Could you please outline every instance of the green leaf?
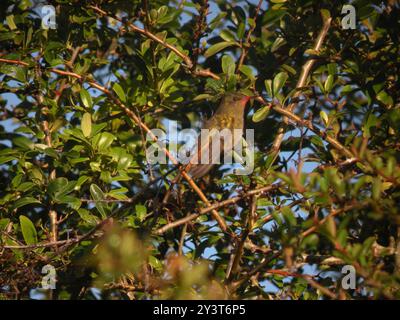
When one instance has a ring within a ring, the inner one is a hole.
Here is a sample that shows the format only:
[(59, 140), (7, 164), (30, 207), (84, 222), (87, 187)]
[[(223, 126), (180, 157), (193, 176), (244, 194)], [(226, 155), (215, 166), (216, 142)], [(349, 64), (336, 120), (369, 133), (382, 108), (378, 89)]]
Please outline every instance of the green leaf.
[(56, 151), (52, 148), (46, 147), (43, 151), (45, 154), (53, 158), (58, 159), (59, 159), (59, 155), (58, 155), (57, 151)]
[(394, 104), (393, 99), (387, 92), (383, 90), (376, 96), (377, 100), (381, 102), (386, 105), (392, 105)]
[(108, 196), (113, 198), (116, 199), (121, 200), (125, 200), (129, 198), (124, 194), (128, 192), (128, 189), (123, 187), (123, 188), (114, 189), (108, 192)]
[(0, 72), (5, 74), (23, 83), (27, 81), (26, 78), (26, 69), (27, 68), (16, 65), (1, 65), (0, 68)]
[(80, 92), (80, 97), (82, 102), (84, 106), (88, 109), (92, 108), (93, 104), (92, 98), (91, 97), (88, 91), (82, 88)]
[(327, 66), (329, 75), (333, 75), (333, 76), (337, 74), (338, 73), (337, 68), (337, 64), (335, 63), (329, 63)]
[(270, 111), (270, 106), (263, 106), (255, 112), (252, 118), (252, 121), (256, 123), (261, 121), (265, 119), (268, 115)]
[(6, 21), (8, 26), (10, 29), (10, 30), (14, 30), (18, 28), (17, 27), (14, 20), (14, 15), (10, 15), (6, 17)]
[(320, 111), (320, 116), (323, 121), (326, 127), (327, 123), (328, 125), (329, 120), (328, 116), (324, 111)]
[(271, 98), (273, 97), (272, 84), (272, 80), (270, 79), (268, 79), (264, 81), (265, 87), (268, 94)]
[(101, 189), (95, 184), (91, 184), (90, 188), (90, 192), (93, 200), (95, 200), (95, 206), (99, 212), (103, 219), (104, 219), (107, 217), (106, 210), (106, 205), (104, 201), (101, 201), (106, 199), (105, 196), (105, 195)]
[(240, 73), (241, 72), (250, 79), (253, 80), (255, 80), (256, 79), (254, 75), (253, 76), (253, 71), (250, 66), (245, 65), (241, 65), (239, 69)]
[(92, 125), (91, 114), (89, 113), (84, 113), (83, 118), (82, 116), (81, 127), (82, 132), (85, 137), (89, 137), (91, 133), (92, 129)]
[(135, 205), (135, 209), (136, 215), (139, 219), (142, 222), (144, 219), (147, 213), (147, 208), (143, 205)]
[(80, 208), (81, 204), (81, 203), (80, 199), (75, 197), (66, 195), (67, 196), (60, 196), (57, 198), (57, 202), (61, 204), (66, 204), (71, 208), (75, 210), (77, 210)]
[(77, 211), (81, 219), (89, 225), (93, 226), (97, 225), (100, 221), (99, 218), (94, 215), (93, 215), (87, 210), (83, 208), (79, 208)]
[(38, 240), (37, 237), (37, 233), (34, 225), (30, 219), (27, 217), (22, 215), (19, 217), (21, 228), (22, 234), (26, 244), (30, 245), (37, 244)]
[(329, 93), (332, 90), (334, 82), (334, 76), (331, 74), (329, 74), (326, 80), (324, 85), (324, 89), (325, 93)]
[(153, 256), (149, 256), (149, 264), (154, 268), (157, 270), (161, 271), (163, 268), (163, 263), (155, 257)]
[(213, 45), (207, 49), (204, 55), (207, 58), (212, 56), (224, 49), (230, 46), (233, 46), (238, 44), (235, 42), (230, 41), (226, 41), (224, 42), (220, 42), (216, 44)]
[(73, 191), (76, 185), (76, 181), (67, 181), (69, 180), (63, 177), (59, 177), (55, 179), (54, 179), (49, 182), (48, 188), (48, 192), (53, 199), (59, 202), (63, 202), (60, 199)]
[(281, 65), (281, 68), (286, 71), (292, 74), (292, 75), (296, 75), (297, 72), (296, 71), (294, 68), (286, 64), (282, 64), (284, 65)]
[(96, 145), (98, 150), (101, 152), (107, 151), (107, 150), (111, 145), (115, 138), (115, 136), (110, 133), (106, 132), (104, 132), (96, 136), (98, 138), (96, 139), (95, 140), (95, 145)]
[(374, 178), (372, 185), (372, 198), (375, 200), (379, 200), (382, 189), (382, 180), (381, 182), (380, 178)]
[(363, 136), (365, 137), (369, 137), (371, 136), (370, 132), (370, 128), (371, 128), (377, 125), (378, 121), (378, 119), (375, 115), (371, 113), (368, 117), (366, 123), (365, 121), (365, 125), (362, 127), (363, 131)]
[(232, 21), (237, 25), (240, 23), (238, 22), (245, 22), (246, 20), (246, 14), (244, 10), (241, 6), (237, 5), (233, 7), (232, 17)]
[(113, 88), (114, 91), (117, 95), (120, 100), (125, 103), (126, 102), (126, 98), (125, 93), (121, 86), (117, 83), (114, 83)]
[(10, 219), (8, 218), (3, 218), (1, 219), (0, 220), (0, 231), (1, 231), (5, 230), (8, 225), (9, 225)]
[(224, 29), (226, 30), (222, 30), (219, 35), (222, 39), (228, 42), (234, 42), (236, 41), (235, 36), (230, 30)]
[(233, 59), (230, 55), (224, 55), (222, 58), (222, 64), (221, 62), (223, 72), (228, 76), (234, 74), (235, 70), (235, 63)]
[(274, 96), (276, 96), (282, 88), (286, 82), (288, 78), (288, 74), (285, 72), (280, 72), (274, 77), (273, 84), (273, 92)]
[(207, 94), (201, 94), (197, 95), (194, 99), (193, 97), (193, 101), (200, 101), (202, 100), (209, 99), (213, 98), (213, 95)]
[(283, 217), (286, 223), (288, 223), (291, 227), (296, 226), (297, 222), (296, 218), (292, 211), (289, 207), (286, 206), (281, 209), (282, 211)]
[(245, 33), (246, 27), (246, 26), (244, 22), (240, 22), (239, 27), (237, 29), (237, 37), (240, 39), (242, 39)]
[(25, 197), (21, 198), (16, 201), (15, 202), (12, 208), (13, 208), (13, 210), (21, 207), (26, 205), (33, 204), (40, 204), (42, 203), (38, 200), (32, 197)]
[(285, 44), (286, 44), (286, 40), (285, 39), (281, 37), (277, 37), (273, 44), (272, 44), (271, 48), (271, 52), (273, 53), (279, 49), (279, 48)]
[(17, 158), (13, 156), (2, 156), (4, 157), (0, 157), (0, 165), (1, 165), (5, 163), (9, 162), (13, 160), (16, 160)]

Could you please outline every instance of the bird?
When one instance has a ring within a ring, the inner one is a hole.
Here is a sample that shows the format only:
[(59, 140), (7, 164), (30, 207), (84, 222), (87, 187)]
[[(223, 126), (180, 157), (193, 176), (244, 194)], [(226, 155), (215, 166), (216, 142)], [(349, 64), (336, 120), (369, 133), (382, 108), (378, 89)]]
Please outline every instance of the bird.
[[(219, 131), (226, 129), (230, 130), (233, 138), (234, 134), (234, 129), (239, 129), (243, 135), (245, 108), (251, 97), (239, 92), (231, 92), (225, 94), (222, 98), (219, 106), (213, 116), (203, 123), (202, 128), (210, 130), (208, 136), (202, 139), (198, 138), (193, 154), (197, 152), (197, 164), (195, 161), (189, 160), (188, 172), (192, 179), (198, 179), (204, 176), (214, 167), (215, 163), (214, 159), (221, 156), (222, 160), (223, 155), (232, 150), (236, 141), (232, 141), (232, 143), (225, 143), (221, 140), (219, 154), (216, 155), (211, 152), (212, 148), (211, 143), (212, 134), (211, 130), (215, 129)], [(207, 164), (201, 163), (201, 153), (208, 148), (209, 156), (209, 163)]]

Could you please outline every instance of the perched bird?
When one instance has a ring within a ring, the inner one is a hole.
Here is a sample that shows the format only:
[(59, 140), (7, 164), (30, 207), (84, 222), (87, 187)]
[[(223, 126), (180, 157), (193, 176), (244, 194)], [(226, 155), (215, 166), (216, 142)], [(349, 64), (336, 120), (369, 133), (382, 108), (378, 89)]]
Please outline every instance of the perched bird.
[[(221, 141), (219, 153), (218, 155), (212, 154), (211, 137), (211, 130), (216, 129), (219, 131), (226, 129), (230, 130), (233, 137), (234, 135), (234, 129), (240, 129), (242, 135), (244, 127), (244, 113), (247, 102), (252, 98), (241, 93), (228, 93), (224, 95), (218, 108), (214, 115), (203, 123), (202, 129), (206, 129), (210, 130), (210, 135), (204, 139), (199, 138), (195, 150), (197, 153), (198, 164), (189, 161), (189, 173), (194, 180), (202, 177), (210, 171), (214, 165), (215, 156), (219, 156), (223, 159), (224, 154), (231, 151), (234, 146), (233, 138), (232, 141), (232, 143), (228, 143)], [(204, 164), (200, 163), (201, 157), (201, 153), (208, 148), (209, 158), (209, 164)]]

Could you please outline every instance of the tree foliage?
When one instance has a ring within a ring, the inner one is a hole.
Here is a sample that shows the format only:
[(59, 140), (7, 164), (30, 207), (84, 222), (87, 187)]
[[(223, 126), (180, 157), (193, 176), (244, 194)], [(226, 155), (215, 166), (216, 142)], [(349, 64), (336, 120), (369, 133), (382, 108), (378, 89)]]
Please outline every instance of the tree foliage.
[[(56, 0), (48, 2), (55, 8), (56, 28), (45, 29), (42, 24), (43, 6), (34, 0), (0, 1), (0, 293), (2, 298), (106, 299), (185, 299), (190, 298), (211, 299), (334, 299), (399, 298), (400, 262), (400, 144), (400, 110), (399, 5), (397, 1), (351, 1), (356, 10), (356, 30), (342, 27), (342, 5), (335, 1), (320, 0), (222, 1), (101, 0), (97, 1)], [(246, 111), (246, 127), (255, 130), (255, 166), (252, 174), (245, 176), (230, 174), (226, 166), (218, 168), (202, 181), (183, 179), (174, 184), (178, 171), (173, 163), (150, 165), (146, 158), (146, 150), (153, 142), (145, 140), (150, 128), (167, 128), (167, 120), (177, 120), (182, 128), (198, 126), (199, 121), (211, 115), (222, 93), (239, 90), (257, 97)], [(56, 290), (41, 289), (42, 267), (49, 264), (55, 268), (57, 276)], [(356, 285), (352, 288), (343, 287), (347, 274), (341, 272), (344, 265), (352, 266), (356, 274)]]

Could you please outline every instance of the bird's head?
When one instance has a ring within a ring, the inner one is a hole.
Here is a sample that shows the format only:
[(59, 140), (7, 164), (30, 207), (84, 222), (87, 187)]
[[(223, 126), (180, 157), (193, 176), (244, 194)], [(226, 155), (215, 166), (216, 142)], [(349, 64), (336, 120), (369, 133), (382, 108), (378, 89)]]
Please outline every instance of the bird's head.
[(228, 105), (234, 106), (238, 106), (245, 107), (247, 103), (251, 98), (251, 96), (248, 96), (244, 94), (237, 92), (233, 92), (235, 93), (229, 93), (225, 94), (224, 98), (224, 103)]

